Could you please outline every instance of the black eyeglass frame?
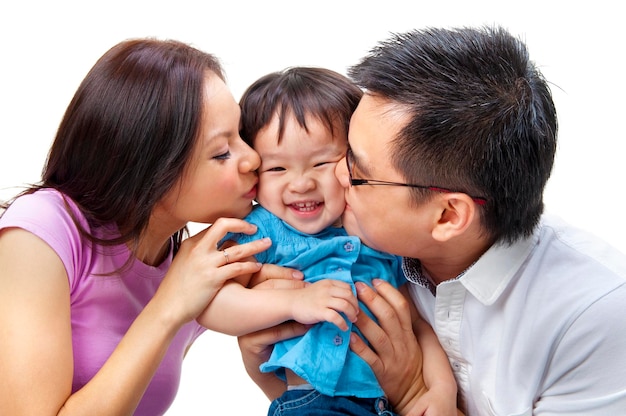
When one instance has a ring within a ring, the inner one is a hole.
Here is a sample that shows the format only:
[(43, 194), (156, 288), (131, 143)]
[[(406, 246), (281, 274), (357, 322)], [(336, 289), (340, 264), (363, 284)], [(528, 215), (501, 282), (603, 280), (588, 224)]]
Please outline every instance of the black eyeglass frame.
[(422, 185), (387, 181), (371, 179), (354, 179), (352, 171), (353, 171), (352, 166), (353, 162), (352, 157), (352, 152), (350, 147), (348, 147), (345, 158), (351, 186), (370, 185), (393, 186), (399, 186), (423, 189), (437, 192), (448, 193), (463, 193), (469, 196), (477, 204), (481, 206), (485, 205), (487, 202), (487, 198), (476, 196), (472, 196), (466, 192), (432, 185)]

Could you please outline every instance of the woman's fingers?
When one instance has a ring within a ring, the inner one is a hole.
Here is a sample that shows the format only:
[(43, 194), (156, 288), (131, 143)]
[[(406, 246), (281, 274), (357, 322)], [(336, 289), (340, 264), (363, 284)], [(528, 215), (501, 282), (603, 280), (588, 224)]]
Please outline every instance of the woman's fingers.
[(238, 245), (228, 241), (218, 247), (220, 243), (228, 233), (239, 233), (252, 234), (257, 230), (256, 226), (240, 219), (234, 218), (220, 218), (213, 224), (204, 230), (189, 238), (186, 244), (191, 246), (203, 256), (207, 253), (211, 253), (211, 262), (214, 266), (221, 267), (228, 266), (225, 270), (230, 275), (234, 276), (242, 274), (248, 274), (257, 273), (260, 266), (254, 259), (255, 255), (265, 250), (271, 246), (271, 240), (268, 238), (262, 238), (243, 244)]
[(263, 238), (246, 243), (232, 246), (219, 250), (224, 258), (224, 265), (235, 263), (239, 261), (252, 259), (254, 255), (265, 250), (271, 246), (271, 240), (268, 238)]
[(254, 232), (256, 227), (244, 221), (233, 218), (221, 218), (211, 226), (194, 236), (183, 241), (177, 254), (172, 263), (166, 277), (160, 285), (157, 299), (163, 298), (171, 310), (178, 309), (177, 315), (187, 321), (196, 318), (207, 306), (226, 281), (258, 272), (262, 265), (254, 260), (254, 255), (268, 248), (271, 244), (270, 239), (259, 239), (246, 244), (229, 247), (224, 250), (218, 249), (217, 244), (229, 232)]

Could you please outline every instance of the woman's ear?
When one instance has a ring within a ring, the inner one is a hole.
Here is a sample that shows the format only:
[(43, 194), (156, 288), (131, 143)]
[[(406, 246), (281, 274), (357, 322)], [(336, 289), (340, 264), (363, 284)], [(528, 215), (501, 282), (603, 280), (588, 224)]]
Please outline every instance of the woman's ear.
[(473, 223), (475, 215), (477, 215), (476, 206), (471, 197), (462, 193), (446, 193), (442, 195), (442, 210), (436, 225), (432, 232), (433, 238), (437, 241), (444, 242), (463, 234), (469, 227)]

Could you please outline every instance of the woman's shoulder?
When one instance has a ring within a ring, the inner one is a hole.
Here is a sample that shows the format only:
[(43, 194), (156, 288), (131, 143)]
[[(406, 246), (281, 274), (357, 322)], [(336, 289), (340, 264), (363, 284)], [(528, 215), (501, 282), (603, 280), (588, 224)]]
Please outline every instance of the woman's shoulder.
[(71, 200), (66, 195), (55, 189), (51, 188), (43, 188), (27, 193), (23, 194), (17, 197), (9, 207), (9, 209), (13, 209), (17, 206), (23, 209), (39, 204), (44, 204), (44, 208), (47, 206), (62, 206), (64, 200)]
[(85, 223), (84, 217), (76, 205), (69, 197), (54, 189), (48, 188), (43, 188), (32, 193), (21, 195), (9, 206), (0, 219), (0, 227), (4, 227), (4, 224), (9, 225), (14, 222), (47, 225), (45, 224), (53, 225), (76, 220), (81, 223)]
[(86, 260), (85, 253), (87, 249), (81, 230), (88, 230), (87, 221), (73, 201), (65, 195), (53, 189), (40, 189), (35, 192), (18, 197), (7, 209), (0, 218), (0, 229), (13, 227), (23, 229), (35, 235), (44, 241), (55, 251), (62, 261), (69, 275), (75, 273), (82, 268), (81, 263)]

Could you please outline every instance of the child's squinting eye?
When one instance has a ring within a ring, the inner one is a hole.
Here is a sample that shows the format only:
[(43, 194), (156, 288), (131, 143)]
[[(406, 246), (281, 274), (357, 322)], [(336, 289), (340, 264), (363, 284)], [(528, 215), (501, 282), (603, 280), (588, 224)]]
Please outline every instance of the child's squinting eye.
[(322, 166), (327, 164), (338, 163), (335, 161), (326, 161), (318, 163), (314, 166), (317, 167)]
[(274, 172), (283, 171), (286, 169), (282, 167), (273, 167), (265, 170), (269, 172)]

